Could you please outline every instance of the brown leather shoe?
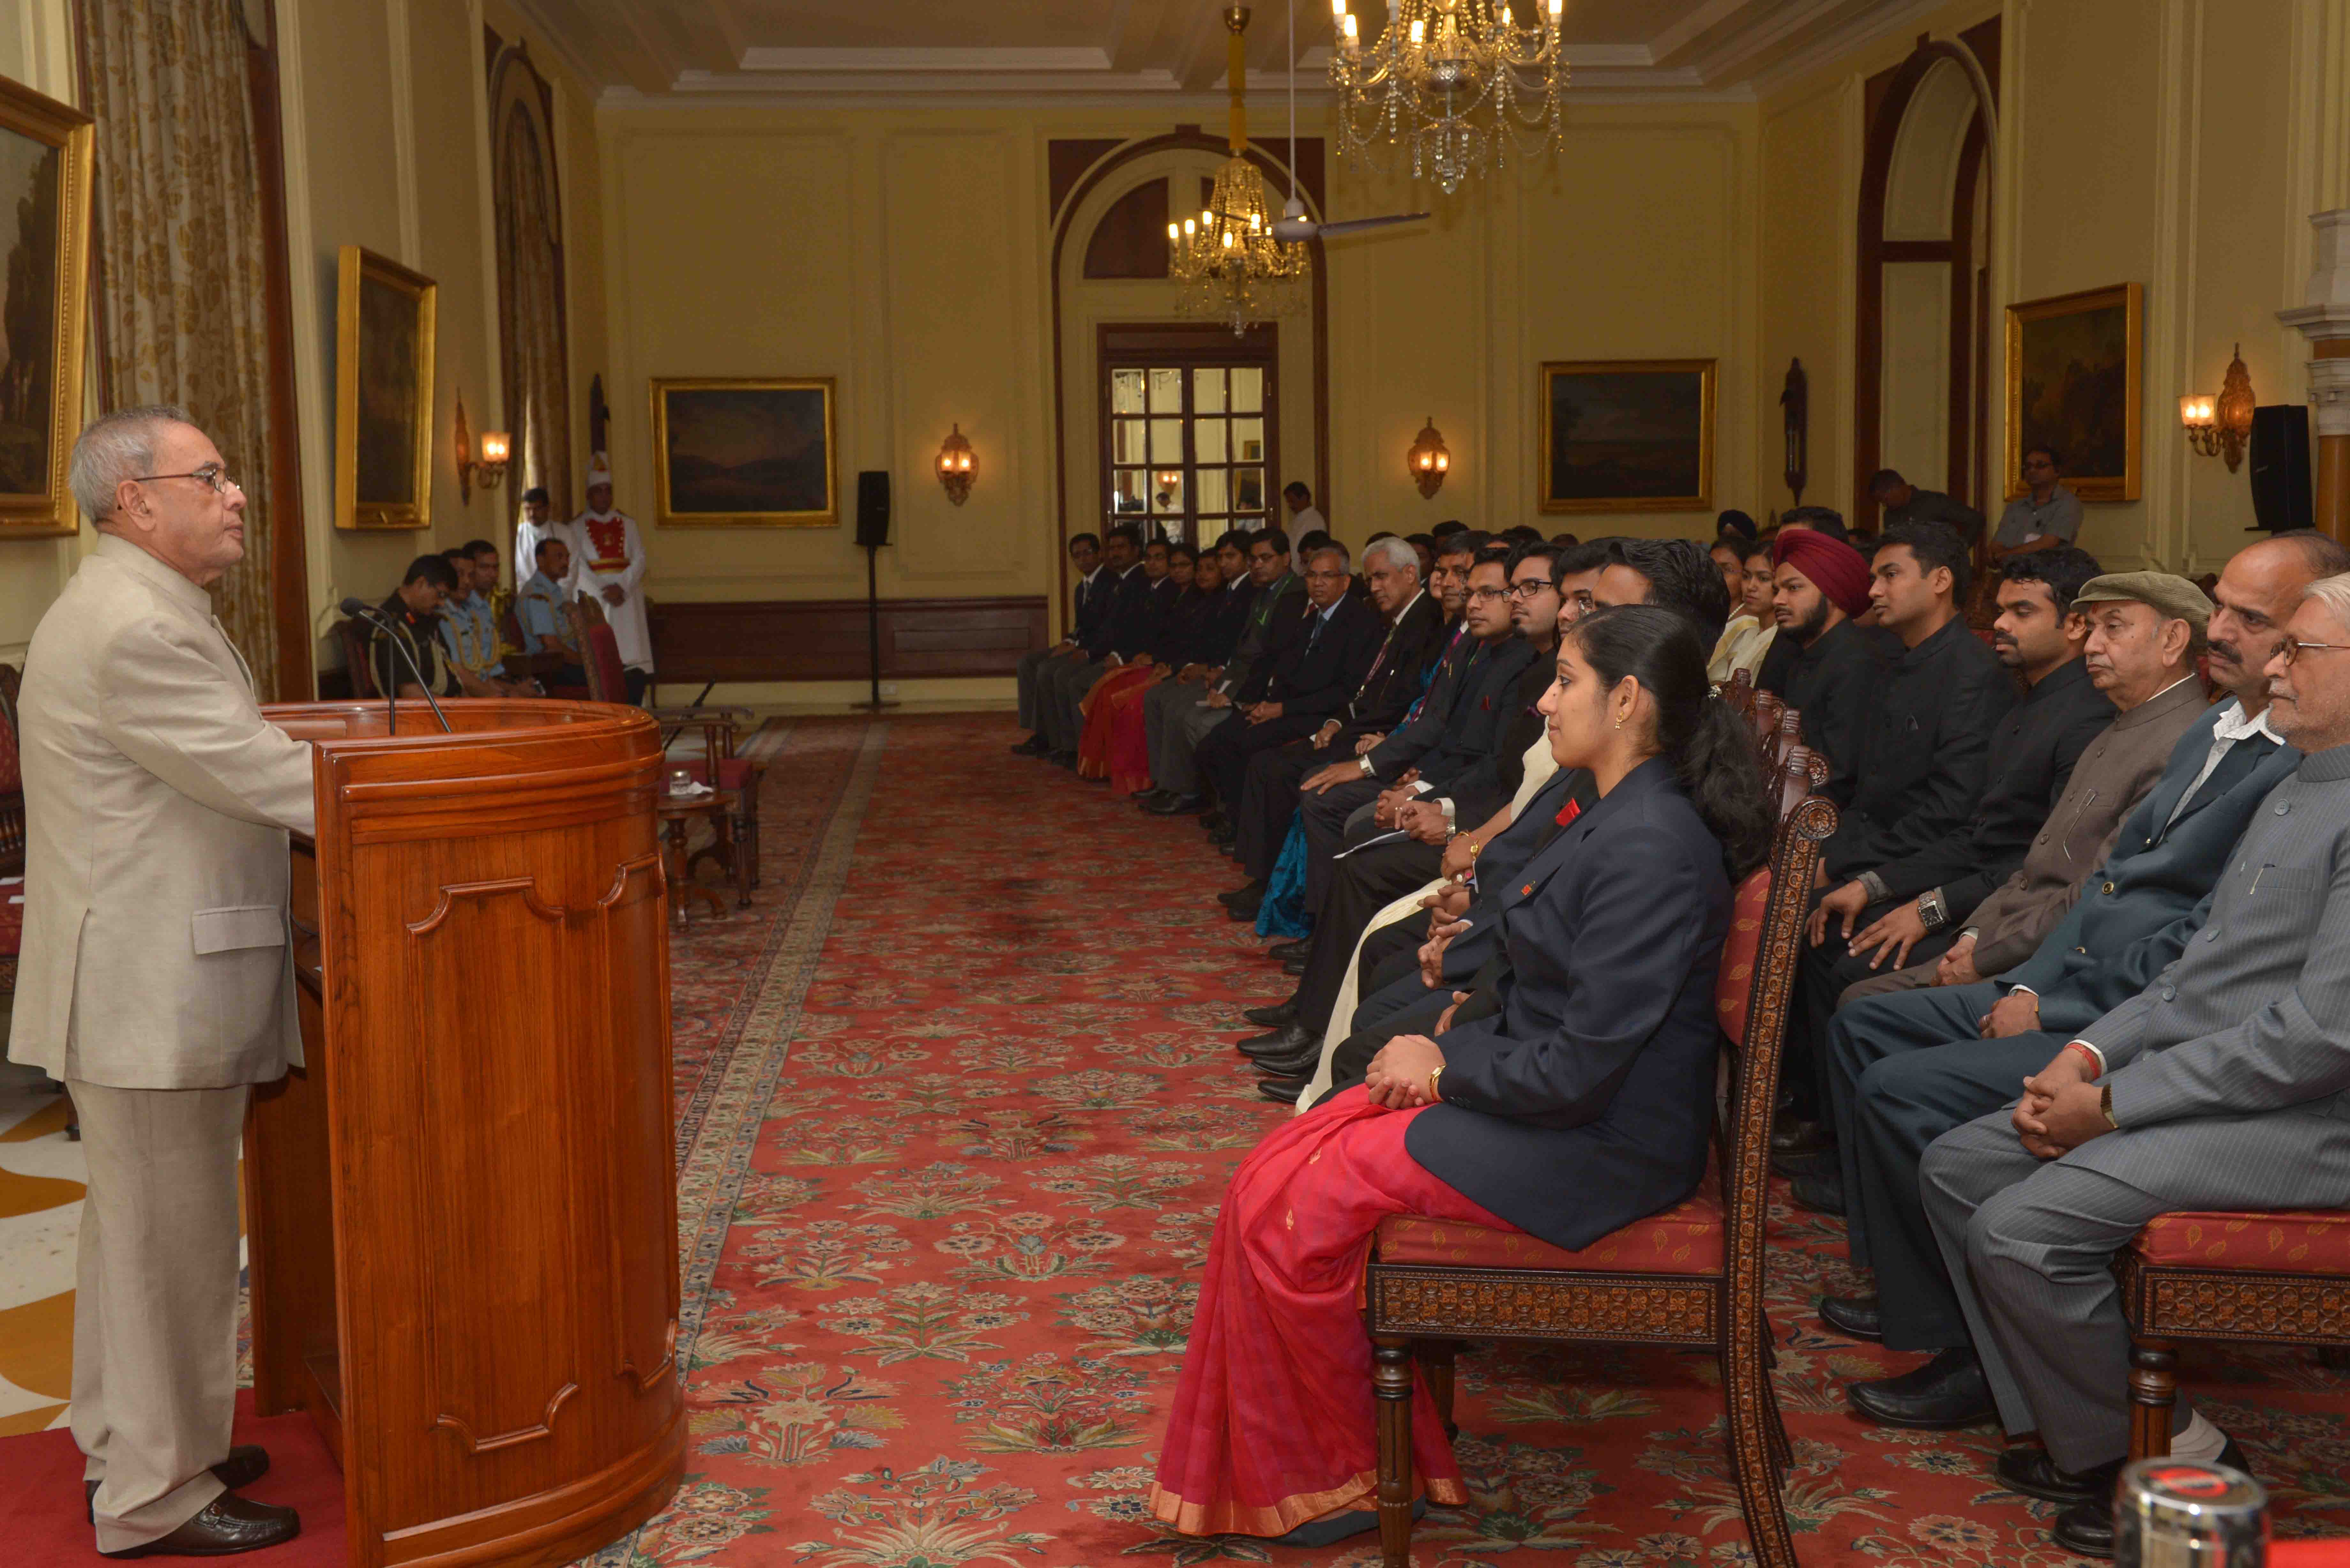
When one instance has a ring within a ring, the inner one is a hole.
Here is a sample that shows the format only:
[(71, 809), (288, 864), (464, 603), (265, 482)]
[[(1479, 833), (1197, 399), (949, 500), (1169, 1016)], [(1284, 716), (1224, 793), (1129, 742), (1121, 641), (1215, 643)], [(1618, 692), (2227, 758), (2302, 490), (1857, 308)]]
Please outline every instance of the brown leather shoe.
[[(266, 1449), (257, 1445), (234, 1446), (224, 1461), (210, 1467), (212, 1471), (230, 1490), (238, 1490), (257, 1481), (268, 1472), (270, 1461)], [(86, 1519), (94, 1523), (94, 1499), (99, 1482), (85, 1481), (86, 1500)]]
[(158, 1556), (226, 1556), (274, 1547), (296, 1539), (301, 1531), (296, 1510), (255, 1502), (226, 1491), (167, 1535), (135, 1547), (100, 1554), (112, 1560)]

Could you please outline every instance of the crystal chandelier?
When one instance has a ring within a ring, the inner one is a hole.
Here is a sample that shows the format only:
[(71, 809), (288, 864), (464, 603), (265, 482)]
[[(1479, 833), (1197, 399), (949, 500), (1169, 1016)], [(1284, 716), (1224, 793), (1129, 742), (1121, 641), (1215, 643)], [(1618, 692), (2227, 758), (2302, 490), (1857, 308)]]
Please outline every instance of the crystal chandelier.
[(1170, 223), (1170, 276), (1184, 286), (1178, 309), (1185, 316), (1224, 318), (1238, 336), (1251, 320), (1295, 308), (1298, 291), (1289, 286), (1305, 278), (1311, 266), (1306, 244), (1276, 241), (1262, 174), (1245, 155), (1248, 145), (1244, 109), (1244, 32), (1251, 12), (1236, 5), (1222, 13), (1230, 36), (1229, 75), (1232, 100), (1229, 155), (1215, 175), (1209, 204), (1198, 216)]
[(1543, 14), (1533, 25), (1518, 26), (1511, 5), (1489, 0), (1387, 0), (1388, 25), (1375, 44), (1365, 47), (1346, 0), (1332, 0), (1337, 36), (1330, 72), (1338, 95), (1336, 118), (1339, 152), (1373, 150), (1378, 142), (1409, 141), (1414, 179), (1433, 177), (1447, 195), (1490, 161), (1505, 165), (1513, 140), (1527, 151), (1563, 146), (1561, 99), (1568, 76), (1560, 31), (1563, 0), (1525, 0)]

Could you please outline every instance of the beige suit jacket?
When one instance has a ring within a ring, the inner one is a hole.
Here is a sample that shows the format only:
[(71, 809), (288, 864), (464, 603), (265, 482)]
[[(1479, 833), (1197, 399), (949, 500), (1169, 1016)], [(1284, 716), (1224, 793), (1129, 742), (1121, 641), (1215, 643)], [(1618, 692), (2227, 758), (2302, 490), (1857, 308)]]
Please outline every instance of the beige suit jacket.
[(27, 833), (25, 918), (9, 1055), (55, 1075), (122, 1088), (204, 1088), (274, 1080), (300, 1057), (288, 921), (288, 831), (314, 831), (312, 751), (263, 719), (245, 665), (217, 624), (207, 592), (129, 542), (105, 535), (36, 630), (27, 656), (19, 709)]

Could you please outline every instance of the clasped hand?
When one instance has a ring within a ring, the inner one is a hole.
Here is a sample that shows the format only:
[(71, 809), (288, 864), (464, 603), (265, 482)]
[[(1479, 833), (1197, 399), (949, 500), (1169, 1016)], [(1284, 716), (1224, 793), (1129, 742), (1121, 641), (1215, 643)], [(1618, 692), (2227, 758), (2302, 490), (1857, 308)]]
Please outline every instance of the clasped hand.
[(1414, 1034), (1395, 1036), (1374, 1056), (1367, 1070), (1365, 1085), (1371, 1102), (1392, 1109), (1409, 1109), (1433, 1103), (1428, 1082), (1430, 1074), (1446, 1063), (1442, 1050), (1429, 1036)]
[(2041, 1072), (2023, 1081), (2024, 1095), (2012, 1114), (2012, 1123), (2026, 1150), (2043, 1160), (2054, 1159), (2112, 1129), (2103, 1115), (2103, 1091), (2088, 1074), (2088, 1062), (2068, 1045)]
[(1841, 935), (1848, 940), (1852, 936), (1856, 921), (1869, 902), (1867, 889), (1857, 880), (1846, 882), (1825, 895), (1813, 911), (1807, 925), (1810, 944), (1815, 948), (1825, 941), (1828, 923), (1832, 918), (1841, 917)]
[[(1465, 919), (1432, 923), (1430, 940), (1419, 949), (1420, 973), (1424, 985), (1434, 990), (1440, 982), (1443, 954), (1452, 940), (1470, 927)], [(1438, 922), (1441, 917), (1432, 917), (1432, 922)]]
[(1934, 982), (1939, 988), (1976, 983), (1983, 979), (1973, 961), (1978, 938), (1970, 934), (1961, 936), (1944, 954), (1938, 964)]
[(1898, 906), (1849, 939), (1848, 950), (1855, 957), (1874, 953), (1869, 966), (1873, 971), (1883, 967), (1889, 954), (1893, 970), (1906, 967), (1910, 950), (1929, 934), (1915, 902)]

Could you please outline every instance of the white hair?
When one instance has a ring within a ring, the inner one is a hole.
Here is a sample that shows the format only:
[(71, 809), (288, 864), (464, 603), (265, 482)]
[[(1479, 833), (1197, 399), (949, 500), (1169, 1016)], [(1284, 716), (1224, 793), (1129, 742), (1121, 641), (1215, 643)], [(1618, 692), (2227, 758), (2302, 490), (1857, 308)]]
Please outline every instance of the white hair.
[(2305, 597), (2321, 601), (2345, 630), (2350, 630), (2350, 572), (2320, 578), (2309, 584), (2305, 591)]
[(1347, 549), (1342, 545), (1334, 541), (1314, 548), (1307, 558), (1309, 564), (1326, 555), (1332, 555), (1337, 556), (1341, 571), (1351, 571), (1351, 559)]
[(105, 414), (84, 429), (74, 444), (69, 462), (69, 484), (80, 511), (95, 523), (108, 518), (115, 510), (120, 483), (155, 472), (155, 450), (167, 426), (193, 424), (186, 410), (174, 405), (156, 404), (122, 409)]
[(1418, 552), (1409, 541), (1398, 536), (1390, 535), (1367, 545), (1362, 560), (1367, 570), (1374, 562), (1384, 560), (1391, 566), (1400, 570), (1409, 570), (1417, 578), (1421, 568)]

